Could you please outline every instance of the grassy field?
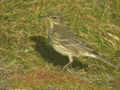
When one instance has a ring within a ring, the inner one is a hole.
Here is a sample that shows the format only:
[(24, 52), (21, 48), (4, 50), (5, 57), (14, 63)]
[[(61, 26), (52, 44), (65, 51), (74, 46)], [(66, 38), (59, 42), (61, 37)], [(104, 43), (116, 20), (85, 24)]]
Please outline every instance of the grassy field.
[(74, 32), (94, 49), (101, 55), (106, 57), (106, 58), (110, 59), (115, 63), (117, 67), (120, 67), (120, 0), (0, 0), (0, 90), (120, 90), (120, 72), (115, 70), (109, 66), (103, 63), (91, 58), (83, 58), (75, 59), (72, 65), (71, 72), (63, 72), (62, 67), (68, 62), (68, 58), (59, 54), (48, 44), (47, 33), (49, 27), (49, 23), (44, 19), (39, 17), (53, 13), (60, 13), (64, 20), (66, 25)]

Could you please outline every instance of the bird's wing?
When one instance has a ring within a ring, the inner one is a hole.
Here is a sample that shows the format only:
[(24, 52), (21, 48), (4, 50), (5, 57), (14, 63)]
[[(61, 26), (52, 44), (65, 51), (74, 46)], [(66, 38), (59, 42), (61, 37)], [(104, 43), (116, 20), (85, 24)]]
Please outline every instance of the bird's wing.
[(92, 52), (94, 52), (94, 50), (90, 48), (90, 46), (78, 37), (74, 34), (73, 33), (73, 32), (66, 30), (62, 31), (64, 32), (59, 32), (57, 36), (59, 40), (59, 44), (60, 43), (64, 46), (70, 49), (73, 48), (77, 50), (82, 49)]

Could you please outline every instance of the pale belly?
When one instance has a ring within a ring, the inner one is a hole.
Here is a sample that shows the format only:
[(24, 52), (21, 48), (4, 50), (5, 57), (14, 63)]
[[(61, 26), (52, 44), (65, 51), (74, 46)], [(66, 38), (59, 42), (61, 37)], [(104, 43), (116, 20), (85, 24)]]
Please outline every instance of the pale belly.
[(57, 46), (59, 45), (54, 44), (53, 47), (56, 51), (64, 55), (72, 55), (72, 53), (66, 48), (61, 45)]

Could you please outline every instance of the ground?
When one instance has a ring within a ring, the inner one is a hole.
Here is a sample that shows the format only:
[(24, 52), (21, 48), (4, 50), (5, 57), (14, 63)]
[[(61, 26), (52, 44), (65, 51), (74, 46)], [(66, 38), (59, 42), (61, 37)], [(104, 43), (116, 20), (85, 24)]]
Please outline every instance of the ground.
[(120, 67), (120, 0), (1, 0), (0, 3), (0, 90), (59, 90), (120, 90), (119, 82), (120, 84), (120, 70), (117, 71), (113, 68), (95, 59), (89, 58), (79, 58), (75, 59), (70, 70), (70, 72), (62, 71), (63, 66), (68, 62), (68, 58), (58, 53), (49, 45), (47, 36), (47, 32), (49, 28), (49, 24), (48, 21), (40, 17), (41, 16), (48, 15), (52, 13), (60, 13), (64, 20), (66, 25), (71, 30), (87, 43), (95, 50), (101, 55), (111, 60), (118, 67)]

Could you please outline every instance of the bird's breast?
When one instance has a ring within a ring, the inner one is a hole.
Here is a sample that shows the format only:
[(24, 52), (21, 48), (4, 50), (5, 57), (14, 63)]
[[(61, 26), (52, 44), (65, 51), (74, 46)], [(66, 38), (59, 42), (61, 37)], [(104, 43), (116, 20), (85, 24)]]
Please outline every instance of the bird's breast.
[(72, 54), (67, 48), (60, 44), (54, 43), (52, 43), (53, 48), (58, 52), (64, 55), (72, 55)]

